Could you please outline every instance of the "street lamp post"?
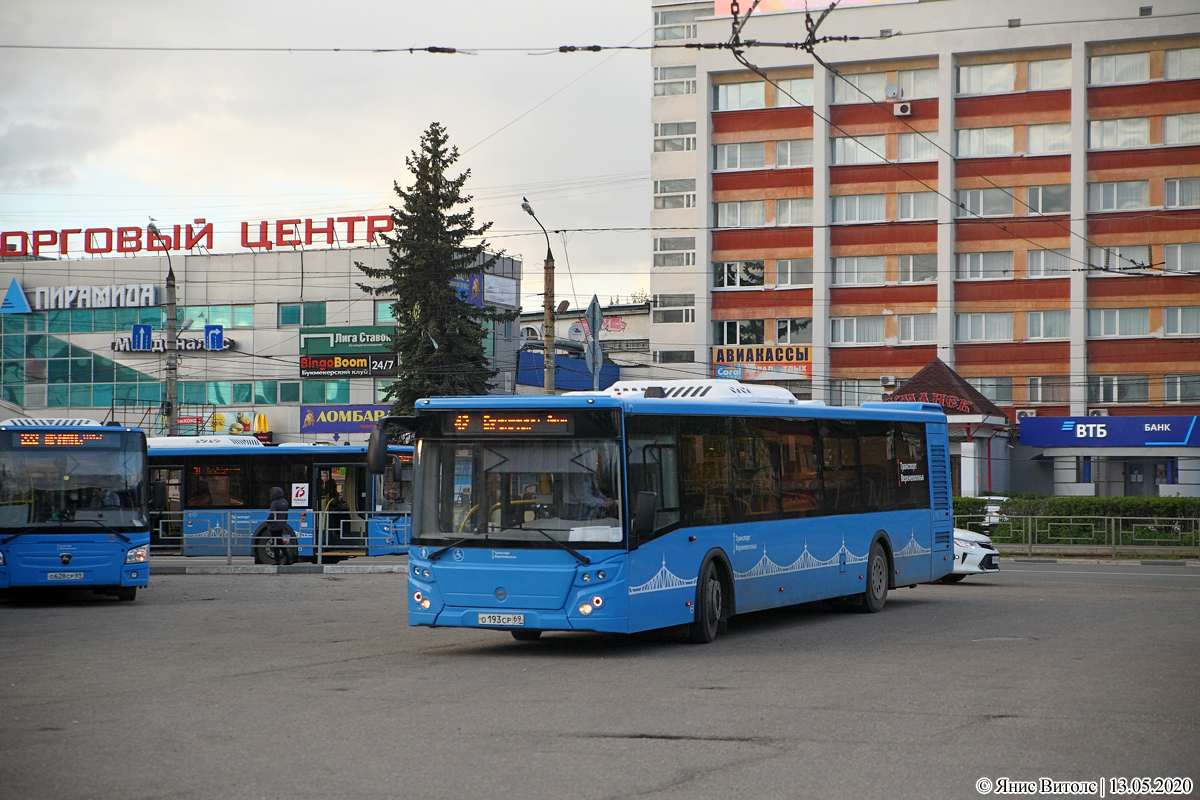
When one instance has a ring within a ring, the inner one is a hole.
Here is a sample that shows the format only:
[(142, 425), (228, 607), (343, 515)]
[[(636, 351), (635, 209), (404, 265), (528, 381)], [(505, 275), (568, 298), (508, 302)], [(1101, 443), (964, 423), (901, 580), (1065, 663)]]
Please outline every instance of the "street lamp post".
[[(170, 248), (169, 243), (165, 250), (168, 261), (168, 272), (165, 283), (166, 303), (166, 357), (165, 396), (161, 407), (167, 419), (167, 436), (177, 436), (179, 433), (177, 396), (178, 392), (177, 316), (176, 311), (176, 282), (170, 257)], [(164, 239), (152, 218), (147, 229), (153, 239)]]
[(546, 237), (547, 249), (545, 260), (544, 318), (544, 394), (549, 395), (554, 394), (556, 385), (554, 317), (554, 260), (547, 231), (536, 216), (527, 199), (523, 197), (521, 206), (537, 223)]

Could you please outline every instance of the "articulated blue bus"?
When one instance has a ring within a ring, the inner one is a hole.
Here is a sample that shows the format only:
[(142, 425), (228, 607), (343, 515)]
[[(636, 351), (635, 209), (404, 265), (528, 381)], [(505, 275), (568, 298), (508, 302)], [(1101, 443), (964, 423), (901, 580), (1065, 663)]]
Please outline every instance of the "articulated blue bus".
[(709, 380), (615, 384), (607, 390), (550, 397), (451, 397), (419, 400), (413, 417), (389, 417), (376, 424), (368, 459), (374, 472), (388, 466), (382, 445), (397, 428), (416, 434), (413, 534), (409, 555), (409, 625), (482, 627), (508, 630), (519, 640), (536, 639), (543, 630), (633, 632), (686, 624), (692, 641), (709, 642), (732, 614), (819, 600), (840, 600), (872, 613), (882, 609), (889, 589), (938, 580), (952, 569), (952, 516), (947, 422), (939, 407), (926, 404), (869, 403), (855, 409), (800, 402), (782, 388)]
[(149, 585), (149, 531), (146, 439), (142, 430), (108, 426), (86, 419), (10, 419), (0, 423), (0, 589), (27, 587), (84, 587), (128, 601), (135, 600), (138, 587)]
[(253, 436), (210, 436), (151, 437), (148, 441), (151, 484), (154, 498), (151, 509), (154, 551), (192, 556), (209, 555), (254, 556), (255, 563), (279, 565), (287, 561), (283, 542), (267, 528), (272, 488), (282, 488), (291, 506), (286, 523), (297, 538), (288, 540), (299, 560), (333, 564), (350, 557), (401, 554), (407, 551), (411, 502), (411, 447), (390, 447), (395, 469), (373, 478), (366, 470), (366, 447), (299, 444), (266, 445)]

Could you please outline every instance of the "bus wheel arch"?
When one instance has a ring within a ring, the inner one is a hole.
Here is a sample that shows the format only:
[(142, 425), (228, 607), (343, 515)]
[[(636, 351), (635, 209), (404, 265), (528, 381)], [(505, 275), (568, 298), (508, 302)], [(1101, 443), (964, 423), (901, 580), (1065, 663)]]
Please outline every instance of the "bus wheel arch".
[(894, 569), (892, 563), (890, 544), (886, 536), (877, 534), (873, 539), (868, 554), (864, 572), (865, 583), (864, 590), (858, 597), (858, 609), (864, 613), (876, 613), (882, 610), (886, 602), (888, 589), (894, 587)]
[(693, 643), (710, 643), (719, 631), (723, 629), (727, 620), (735, 611), (732, 572), (727, 556), (719, 549), (714, 548), (703, 559), (697, 575), (696, 597), (693, 609), (694, 620), (688, 626), (688, 640)]
[(896, 577), (895, 557), (890, 537), (885, 530), (878, 530), (873, 538), (872, 544), (879, 543), (883, 550), (886, 561), (887, 574), (888, 578), (888, 589), (892, 590), (896, 589)]

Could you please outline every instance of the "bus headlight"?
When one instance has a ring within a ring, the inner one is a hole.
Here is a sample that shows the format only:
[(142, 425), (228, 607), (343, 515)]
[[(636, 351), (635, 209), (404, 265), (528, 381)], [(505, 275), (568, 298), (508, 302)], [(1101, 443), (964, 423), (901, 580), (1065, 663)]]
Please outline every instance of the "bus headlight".
[(146, 563), (149, 558), (149, 545), (144, 545), (127, 551), (125, 564)]
[(421, 608), (424, 610), (429, 610), (431, 603), (429, 599), (425, 597), (420, 603)]
[(590, 615), (593, 610), (592, 604), (585, 602), (579, 606), (579, 612), (584, 615)]

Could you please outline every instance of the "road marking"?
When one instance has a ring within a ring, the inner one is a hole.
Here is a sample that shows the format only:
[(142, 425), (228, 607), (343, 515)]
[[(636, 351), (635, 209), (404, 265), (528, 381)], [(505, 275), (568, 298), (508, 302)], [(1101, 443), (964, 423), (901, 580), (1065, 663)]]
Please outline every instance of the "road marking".
[(1124, 577), (1179, 577), (1200, 578), (1200, 575), (1175, 572), (1171, 573), (1148, 573), (1126, 572), (1105, 572), (1083, 571), (1048, 570), (1034, 569), (1036, 570), (1003, 569), (1001, 573), (1059, 574), (1068, 575), (1116, 575)]

